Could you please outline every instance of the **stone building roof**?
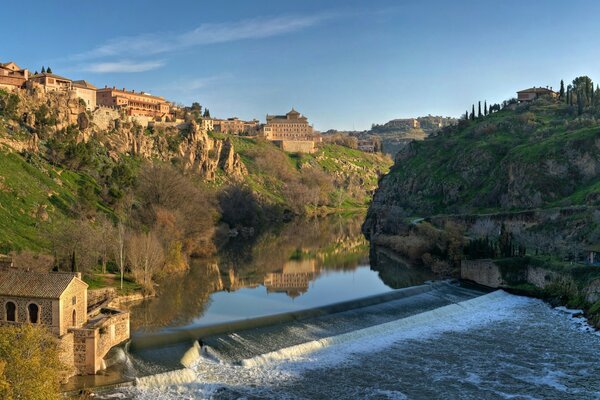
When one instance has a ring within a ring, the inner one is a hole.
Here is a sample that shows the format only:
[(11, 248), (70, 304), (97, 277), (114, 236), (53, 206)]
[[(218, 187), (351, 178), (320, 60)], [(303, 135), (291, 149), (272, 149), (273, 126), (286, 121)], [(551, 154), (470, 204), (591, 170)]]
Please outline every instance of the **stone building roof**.
[(74, 273), (50, 272), (31, 272), (12, 268), (0, 272), (0, 296), (28, 297), (58, 299), (71, 283), (75, 280), (86, 286), (88, 285), (79, 279)]
[(0, 63), (0, 67), (7, 69), (11, 69), (12, 70), (10, 67), (11, 65), (15, 67), (13, 68), (16, 70), (23, 70), (17, 64), (11, 61), (4, 63)]
[(516, 92), (519, 93), (534, 93), (541, 94), (554, 93), (554, 91), (548, 88), (540, 87), (535, 87), (527, 89), (526, 89)]
[(86, 89), (97, 90), (97, 87), (96, 87), (87, 81), (85, 80), (78, 80), (72, 82), (73, 86), (84, 88)]
[(33, 75), (31, 78), (33, 79), (45, 76), (61, 80), (72, 82), (70, 79), (64, 77), (51, 73), (40, 73)]

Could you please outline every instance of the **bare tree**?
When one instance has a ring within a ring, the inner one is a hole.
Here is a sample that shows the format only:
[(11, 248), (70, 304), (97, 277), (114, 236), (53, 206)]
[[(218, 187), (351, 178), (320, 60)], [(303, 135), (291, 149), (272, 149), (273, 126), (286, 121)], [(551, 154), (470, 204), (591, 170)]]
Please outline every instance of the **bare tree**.
[(116, 232), (115, 239), (112, 244), (113, 246), (114, 258), (118, 265), (120, 273), (120, 287), (122, 291), (123, 285), (125, 265), (125, 239), (126, 241), (125, 232), (125, 226), (120, 220), (116, 227)]
[(128, 241), (127, 252), (127, 256), (133, 277), (143, 288), (147, 293), (153, 293), (152, 279), (158, 270), (164, 264), (164, 252), (160, 242), (156, 235), (152, 232), (148, 233), (137, 233), (132, 235)]

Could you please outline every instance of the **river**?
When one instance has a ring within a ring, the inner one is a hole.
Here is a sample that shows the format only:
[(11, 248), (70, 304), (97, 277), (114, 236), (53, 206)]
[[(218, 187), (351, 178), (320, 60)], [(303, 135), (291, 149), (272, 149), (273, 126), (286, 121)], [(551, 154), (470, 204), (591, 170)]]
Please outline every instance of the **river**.
[(552, 308), (541, 301), (512, 295), (501, 291), (489, 292), (448, 282), (424, 283), (433, 277), (418, 269), (412, 268), (379, 252), (371, 251), (360, 234), (360, 218), (334, 218), (326, 220), (302, 221), (265, 234), (252, 243), (225, 250), (213, 260), (195, 263), (185, 276), (171, 278), (161, 282), (159, 297), (131, 308), (133, 339), (195, 330), (221, 323), (305, 309), (367, 296), (386, 297), (386, 301), (307, 318), (202, 337), (202, 350), (188, 342), (141, 349), (128, 353), (125, 365), (118, 373), (129, 378), (137, 377), (137, 386), (101, 394), (101, 398), (146, 399), (304, 399), (357, 398), (382, 399), (600, 399), (600, 337), (568, 310)]

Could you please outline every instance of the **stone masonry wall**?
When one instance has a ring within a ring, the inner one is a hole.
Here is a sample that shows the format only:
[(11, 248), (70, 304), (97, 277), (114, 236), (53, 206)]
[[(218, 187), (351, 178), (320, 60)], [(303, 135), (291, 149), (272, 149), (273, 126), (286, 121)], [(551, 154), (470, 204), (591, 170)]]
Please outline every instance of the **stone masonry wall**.
[(461, 278), (467, 280), (475, 282), (482, 285), (494, 288), (498, 288), (504, 284), (499, 268), (492, 260), (486, 259), (480, 260), (463, 260), (461, 263)]

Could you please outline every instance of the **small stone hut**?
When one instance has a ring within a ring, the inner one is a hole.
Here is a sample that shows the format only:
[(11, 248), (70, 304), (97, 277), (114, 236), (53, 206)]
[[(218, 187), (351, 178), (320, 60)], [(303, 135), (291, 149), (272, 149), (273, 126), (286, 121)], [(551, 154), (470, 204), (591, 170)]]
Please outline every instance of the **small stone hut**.
[(88, 310), (87, 293), (88, 286), (81, 278), (80, 273), (50, 272), (34, 272), (13, 268), (11, 263), (5, 257), (0, 259), (0, 326), (18, 325), (27, 323), (44, 326), (59, 339), (64, 363), (71, 368), (70, 375), (79, 374), (94, 374), (104, 368), (103, 358), (112, 347), (128, 339), (130, 334), (129, 314), (115, 309), (99, 308)]

